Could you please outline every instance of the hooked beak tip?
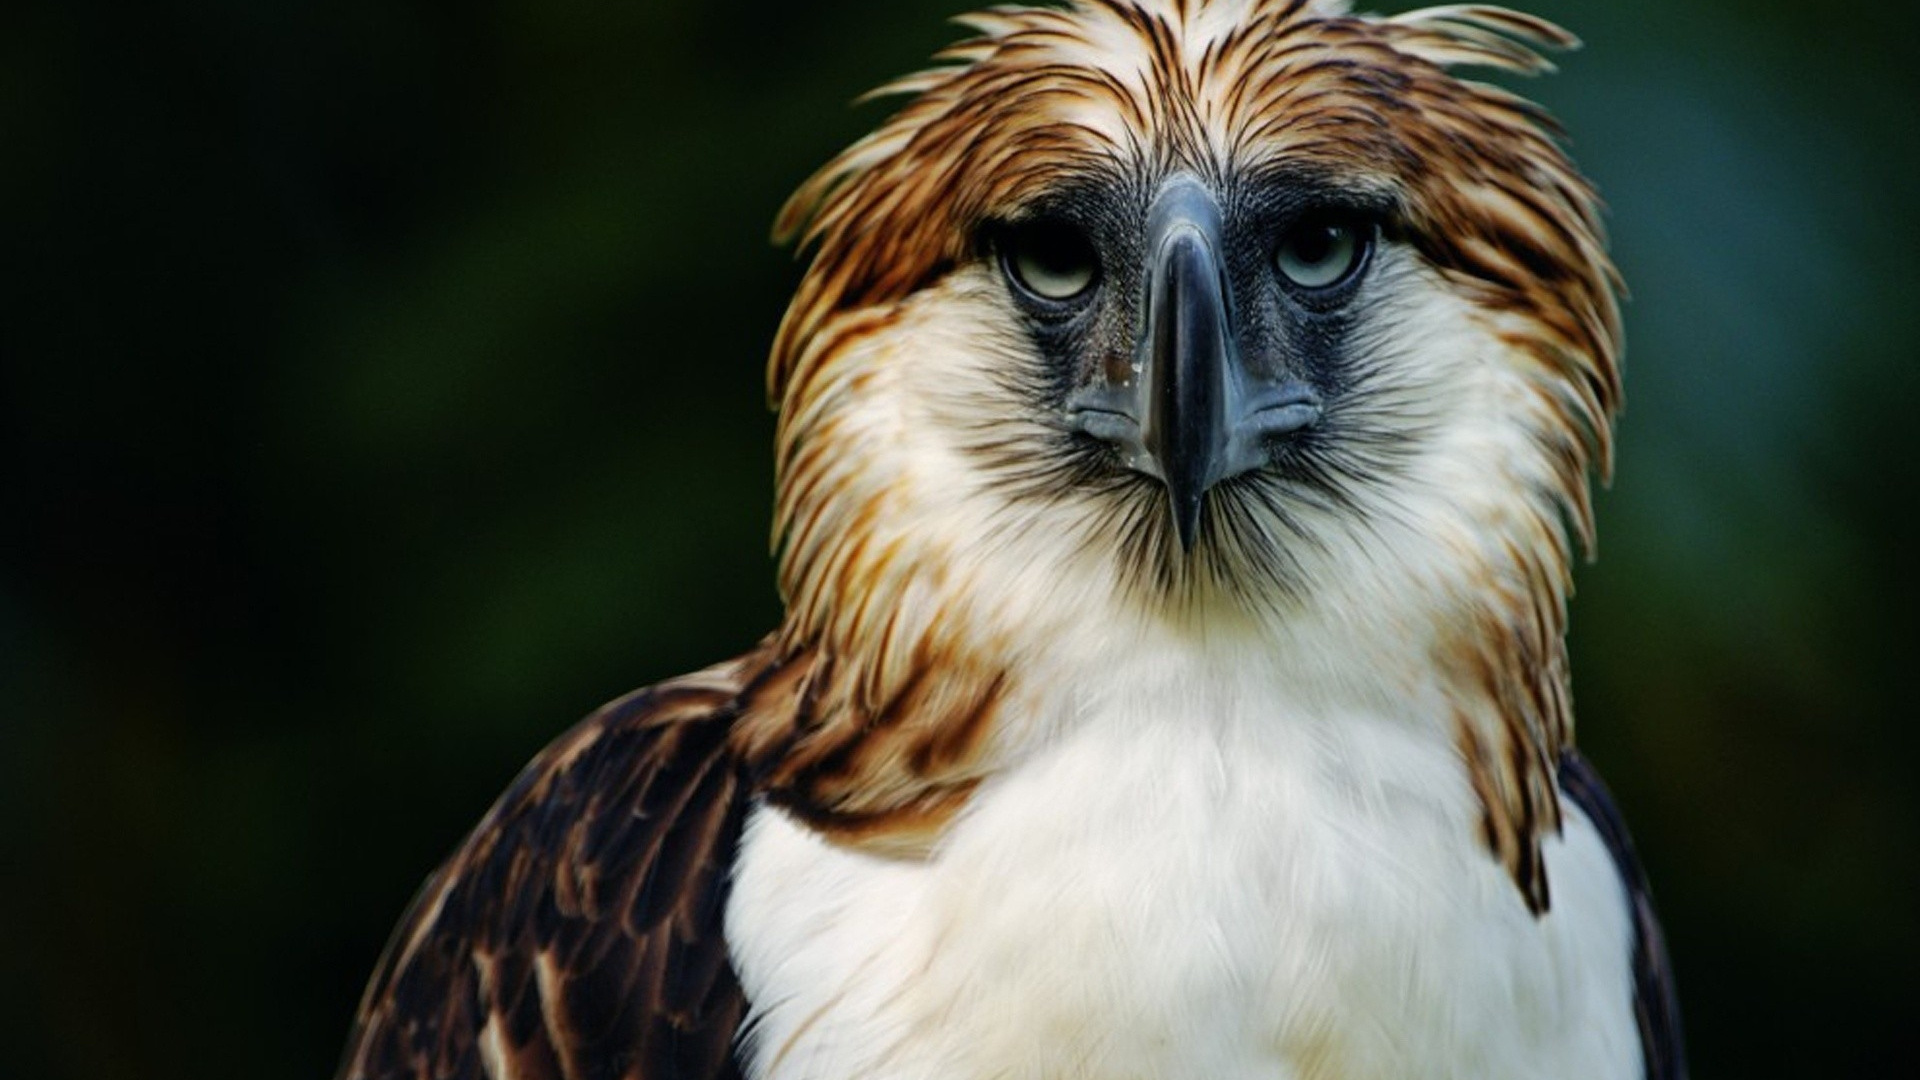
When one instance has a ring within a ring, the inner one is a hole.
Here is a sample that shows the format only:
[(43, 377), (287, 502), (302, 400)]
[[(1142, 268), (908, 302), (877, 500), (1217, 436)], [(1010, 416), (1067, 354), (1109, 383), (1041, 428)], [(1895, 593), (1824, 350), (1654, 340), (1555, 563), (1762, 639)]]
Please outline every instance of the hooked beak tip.
[(1175, 528), (1181, 552), (1192, 551), (1196, 541), (1203, 508), (1204, 493), (1194, 493), (1190, 495), (1173, 494), (1171, 501)]

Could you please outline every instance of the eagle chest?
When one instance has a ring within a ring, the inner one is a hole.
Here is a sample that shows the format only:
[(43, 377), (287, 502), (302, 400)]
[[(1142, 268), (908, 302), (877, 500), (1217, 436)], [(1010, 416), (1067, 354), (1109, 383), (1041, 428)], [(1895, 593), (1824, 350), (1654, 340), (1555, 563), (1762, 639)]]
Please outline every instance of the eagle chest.
[(1463, 1067), (1436, 1066), (1491, 1033), (1513, 1031), (1512, 1002), (1562, 1011), (1548, 934), (1475, 838), (1470, 793), (1448, 748), (1401, 726), (1330, 725), (1281, 731), (1168, 708), (1155, 718), (1092, 726), (987, 785), (930, 861), (890, 861), (830, 846), (772, 807), (756, 810), (739, 857), (727, 933), (754, 1011), (750, 1059), (760, 1080), (842, 1076), (1073, 1078), (1503, 1076), (1502, 1061), (1539, 1063), (1539, 1046), (1469, 1047)]

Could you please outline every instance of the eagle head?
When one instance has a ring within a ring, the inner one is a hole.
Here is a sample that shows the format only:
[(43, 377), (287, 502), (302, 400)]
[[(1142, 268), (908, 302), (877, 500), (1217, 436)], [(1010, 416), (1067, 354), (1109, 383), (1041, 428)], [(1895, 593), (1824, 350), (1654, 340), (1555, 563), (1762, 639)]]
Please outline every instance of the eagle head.
[(1001, 7), (960, 20), (977, 34), (940, 54), (937, 65), (882, 89), (906, 105), (808, 179), (782, 211), (776, 234), (803, 242), (812, 259), (773, 346), (769, 388), (779, 412), (776, 532), (790, 643), (834, 654), (869, 712), (918, 684), (932, 657), (981, 686), (1056, 654), (1095, 664), (1119, 642), (1246, 647), (1326, 681), (1393, 688), (1392, 672), (1444, 668), (1551, 732), (1565, 727), (1561, 629), (1572, 538), (1590, 538), (1589, 472), (1605, 472), (1618, 389), (1616, 288), (1590, 188), (1556, 144), (1556, 128), (1540, 109), (1504, 90), (1455, 76), (1462, 65), (1529, 74), (1550, 68), (1541, 51), (1576, 44), (1567, 32), (1535, 18), (1487, 6), (1444, 6), (1391, 17), (1352, 15), (1343, 0), (1075, 0), (1063, 8)]

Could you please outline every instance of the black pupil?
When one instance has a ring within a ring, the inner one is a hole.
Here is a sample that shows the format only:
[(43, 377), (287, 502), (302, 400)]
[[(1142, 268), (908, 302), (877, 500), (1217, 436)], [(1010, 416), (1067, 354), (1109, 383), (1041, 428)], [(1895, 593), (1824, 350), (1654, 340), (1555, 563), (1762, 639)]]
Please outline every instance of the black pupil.
[(1323, 222), (1308, 225), (1297, 231), (1293, 238), (1292, 245), (1295, 256), (1302, 262), (1308, 264), (1318, 264), (1329, 259), (1346, 231), (1343, 226)]
[(1051, 277), (1071, 278), (1087, 272), (1093, 262), (1089, 243), (1071, 226), (1057, 222), (1040, 222), (1023, 228), (1016, 238), (1017, 255), (1031, 262), (1041, 272)]

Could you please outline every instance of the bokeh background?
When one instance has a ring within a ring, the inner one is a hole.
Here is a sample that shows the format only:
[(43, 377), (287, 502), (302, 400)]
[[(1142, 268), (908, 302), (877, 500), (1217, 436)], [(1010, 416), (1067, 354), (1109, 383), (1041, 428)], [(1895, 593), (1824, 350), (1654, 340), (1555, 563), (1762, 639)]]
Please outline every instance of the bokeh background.
[[(71, 1), (12, 10), (0, 50), (0, 823), (0, 1074), (103, 1080), (327, 1075), (384, 935), (422, 878), (540, 744), (603, 699), (742, 649), (777, 617), (765, 536), (771, 460), (761, 361), (799, 266), (765, 239), (784, 192), (885, 110), (846, 103), (949, 41), (958, 0), (775, 2), (240, 0), (111, 5)], [(1826, 9), (1798, 0), (1534, 0), (1588, 40), (1555, 77), (1525, 87), (1559, 113), (1609, 202), (1617, 256), (1630, 283), (1628, 390), (1615, 487), (1600, 500), (1601, 561), (1581, 572), (1573, 626), (1581, 732), (1634, 823), (1665, 911), (1699, 1077), (1882, 1076), (1914, 1061), (1920, 860), (1912, 539), (1920, 332), (1915, 185), (1920, 25), (1912, 0)]]

